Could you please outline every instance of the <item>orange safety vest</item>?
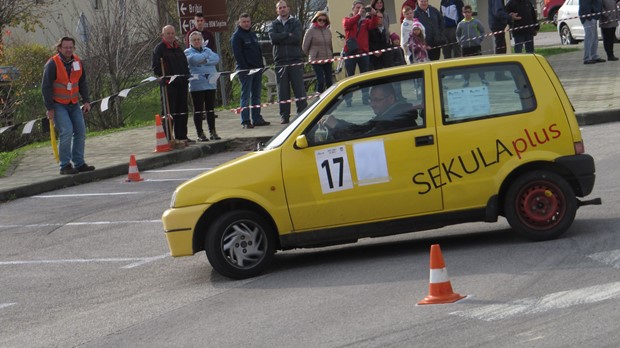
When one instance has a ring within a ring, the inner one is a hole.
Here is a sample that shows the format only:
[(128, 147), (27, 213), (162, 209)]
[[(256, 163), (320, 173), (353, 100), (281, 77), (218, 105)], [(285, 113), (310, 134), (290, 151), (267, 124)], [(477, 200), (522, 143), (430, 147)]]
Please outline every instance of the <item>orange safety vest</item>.
[[(53, 84), (53, 100), (58, 103), (63, 104), (77, 104), (79, 96), (79, 81), (82, 75), (83, 68), (80, 59), (75, 55), (73, 55), (74, 60), (71, 64), (71, 73), (69, 78), (63, 61), (59, 54), (52, 57), (56, 66), (56, 79)], [(74, 64), (79, 64), (79, 70), (74, 70)]]

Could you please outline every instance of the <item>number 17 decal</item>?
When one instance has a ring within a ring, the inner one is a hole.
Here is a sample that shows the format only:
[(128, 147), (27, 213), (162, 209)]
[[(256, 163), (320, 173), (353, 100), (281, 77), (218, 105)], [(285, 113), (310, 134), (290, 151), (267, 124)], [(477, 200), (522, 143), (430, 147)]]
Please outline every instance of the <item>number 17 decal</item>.
[(319, 150), (315, 152), (317, 167), (322, 190), (324, 194), (353, 188), (350, 169), (345, 147), (343, 146), (339, 146), (337, 147)]

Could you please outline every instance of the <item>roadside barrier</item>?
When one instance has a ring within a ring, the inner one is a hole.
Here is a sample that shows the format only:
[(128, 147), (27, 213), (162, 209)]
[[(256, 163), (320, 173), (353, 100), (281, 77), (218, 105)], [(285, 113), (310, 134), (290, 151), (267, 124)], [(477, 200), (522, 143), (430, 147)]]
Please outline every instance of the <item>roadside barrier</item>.
[[(228, 75), (231, 80), (241, 72), (248, 72), (248, 74), (252, 74), (266, 70), (271, 68), (279, 71), (289, 66), (300, 66), (310, 64), (321, 64), (333, 62), (338, 62), (361, 57), (368, 56), (378, 53), (383, 53), (398, 49), (400, 47), (392, 47), (365, 53), (347, 56), (335, 57), (330, 59), (326, 59), (278, 66), (268, 66), (262, 68), (220, 72), (206, 76), (212, 82), (218, 79), (223, 75)], [(169, 76), (155, 77), (151, 76), (144, 79), (139, 83), (123, 90), (118, 93), (96, 100), (92, 101), (90, 105), (100, 104), (100, 110), (104, 111), (108, 110), (109, 102), (111, 98), (119, 97), (123, 98), (127, 97), (130, 91), (135, 88), (164, 79), (170, 79), (169, 83), (180, 77), (188, 77), (188, 81), (198, 78), (198, 75), (173, 75)], [(5, 132), (24, 125), (22, 134), (31, 134), (35, 122), (44, 122), (46, 117), (19, 123), (14, 125), (6, 126), (0, 128), (0, 135)], [(269, 103), (229, 109), (233, 113), (239, 114), (242, 110), (247, 109), (263, 107), (276, 104), (281, 104), (290, 103), (304, 99), (309, 99), (317, 97), (319, 95), (311, 95), (304, 98), (297, 98)], [(542, 21), (536, 24), (511, 28), (493, 32), (470, 39), (475, 40), (480, 38), (491, 37), (496, 34), (511, 32), (522, 29), (533, 27), (540, 24), (549, 24), (553, 21)], [(564, 19), (577, 19), (581, 17), (587, 18), (607, 13), (613, 12), (615, 10), (609, 10), (583, 16), (575, 16), (563, 18)], [(430, 49), (438, 49), (459, 43), (451, 43), (443, 45), (432, 47)], [(172, 118), (177, 114), (171, 114)], [(484, 51), (483, 53), (493, 53)]]
[(431, 246), (430, 261), (430, 276), (429, 295), (425, 297), (422, 301), (418, 302), (418, 305), (452, 303), (464, 298), (465, 296), (453, 292), (451, 284), (449, 280), (446, 268), (439, 244), (435, 244)]

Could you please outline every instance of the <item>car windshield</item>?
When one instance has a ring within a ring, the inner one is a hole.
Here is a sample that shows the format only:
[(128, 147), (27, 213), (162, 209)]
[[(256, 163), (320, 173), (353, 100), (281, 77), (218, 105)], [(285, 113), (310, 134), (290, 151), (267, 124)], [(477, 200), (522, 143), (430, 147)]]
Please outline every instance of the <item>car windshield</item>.
[(312, 104), (308, 106), (304, 112), (291, 121), (289, 125), (283, 129), (263, 145), (259, 144), (259, 150), (267, 150), (275, 148), (281, 146), (282, 144), (299, 125), (316, 107), (320, 102), (322, 100), (335, 89), (336, 85), (333, 85), (327, 89), (320, 95), (318, 100)]

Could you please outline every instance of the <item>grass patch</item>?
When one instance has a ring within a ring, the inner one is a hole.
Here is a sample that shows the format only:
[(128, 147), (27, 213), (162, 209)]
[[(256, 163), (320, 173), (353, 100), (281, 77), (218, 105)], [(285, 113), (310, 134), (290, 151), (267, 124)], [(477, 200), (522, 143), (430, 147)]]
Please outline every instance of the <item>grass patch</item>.
[(5, 176), (7, 171), (16, 160), (18, 159), (19, 155), (19, 151), (11, 151), (9, 152), (1, 152), (0, 155), (0, 177), (4, 177)]
[(573, 47), (544, 47), (540, 48), (535, 48), (535, 53), (547, 57), (554, 55), (572, 52), (577, 51), (579, 51), (579, 48)]
[(540, 29), (539, 32), (557, 32), (557, 27), (554, 25), (550, 23), (545, 23), (540, 25)]

